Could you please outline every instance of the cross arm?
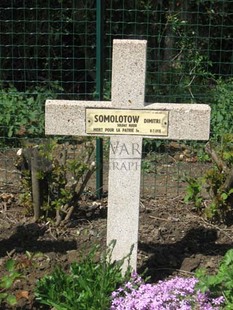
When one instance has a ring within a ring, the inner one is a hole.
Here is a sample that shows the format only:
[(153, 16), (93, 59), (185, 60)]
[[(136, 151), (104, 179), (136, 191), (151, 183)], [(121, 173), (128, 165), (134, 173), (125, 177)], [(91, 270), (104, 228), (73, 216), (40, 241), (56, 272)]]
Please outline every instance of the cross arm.
[(45, 107), (45, 135), (55, 135), (78, 136), (85, 136), (89, 135), (85, 133), (85, 108), (111, 108), (113, 103), (106, 101), (87, 101), (65, 100), (46, 100)]
[[(158, 134), (154, 135), (140, 135), (145, 138), (149, 138), (177, 140), (209, 140), (210, 124), (210, 109), (209, 105), (203, 104), (183, 104), (161, 103), (153, 103), (155, 104), (150, 104), (139, 109), (139, 111), (145, 110), (158, 111), (167, 111), (168, 113), (167, 135), (159, 136)], [(117, 105), (106, 101), (83, 101), (61, 100), (47, 100), (45, 108), (45, 134), (48, 135), (95, 136), (103, 136), (103, 133), (86, 133), (86, 108), (117, 109)], [(111, 134), (105, 133), (104, 136), (117, 136), (117, 133)], [(134, 106), (133, 108), (127, 108), (128, 111), (138, 109)], [(122, 107), (118, 108), (123, 111)]]
[[(211, 109), (209, 105), (205, 104), (187, 104), (165, 103), (156, 103), (145, 106), (145, 109), (149, 109), (162, 111), (165, 110), (169, 112), (168, 136), (161, 137), (161, 139), (182, 140), (209, 140), (210, 126), (210, 121)], [(144, 136), (147, 138), (154, 138), (153, 136)], [(158, 135), (156, 138), (159, 139)]]

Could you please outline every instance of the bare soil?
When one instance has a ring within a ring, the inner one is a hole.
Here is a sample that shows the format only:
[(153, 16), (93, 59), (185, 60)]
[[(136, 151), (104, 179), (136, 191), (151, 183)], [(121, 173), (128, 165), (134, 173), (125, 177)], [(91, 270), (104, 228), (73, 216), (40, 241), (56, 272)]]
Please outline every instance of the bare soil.
[[(197, 268), (204, 267), (211, 273), (215, 272), (222, 257), (233, 245), (233, 226), (217, 225), (210, 223), (200, 216), (191, 207), (183, 204), (184, 190), (185, 184), (179, 179), (180, 184), (178, 193), (174, 182), (178, 182), (175, 168), (177, 164), (173, 157), (170, 163), (160, 160), (156, 166), (157, 178), (155, 183), (154, 173), (148, 171), (143, 178), (144, 185), (140, 208), (140, 221), (138, 259), (138, 271), (142, 272), (147, 269), (152, 282), (177, 274), (184, 275), (193, 273)], [(14, 284), (12, 290), (18, 298), (18, 308), (12, 308), (2, 305), (0, 309), (49, 309), (36, 303), (34, 296), (34, 290), (36, 281), (53, 270), (57, 264), (67, 268), (71, 262), (78, 260), (96, 244), (100, 245), (103, 250), (106, 242), (107, 205), (107, 197), (97, 201), (93, 195), (89, 194), (84, 195), (79, 208), (74, 214), (70, 222), (65, 227), (55, 227), (48, 222), (33, 223), (32, 217), (25, 215), (25, 208), (21, 207), (18, 200), (18, 193), (9, 193), (5, 192), (0, 195), (0, 277), (6, 273), (4, 265), (9, 258), (15, 259), (24, 276)], [(193, 173), (201, 172), (200, 167), (197, 163), (185, 162), (183, 169), (192, 169)], [(149, 190), (156, 186), (157, 193), (154, 198)], [(170, 170), (170, 174), (163, 172)], [(182, 176), (182, 167), (179, 173)], [(165, 185), (169, 183), (170, 187)]]

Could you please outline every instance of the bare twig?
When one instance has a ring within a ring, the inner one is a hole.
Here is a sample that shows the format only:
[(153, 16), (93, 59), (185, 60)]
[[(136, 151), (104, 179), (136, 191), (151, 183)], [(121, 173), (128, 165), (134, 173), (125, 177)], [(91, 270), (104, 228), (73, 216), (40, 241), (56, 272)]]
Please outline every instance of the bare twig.
[(210, 155), (211, 159), (215, 162), (219, 170), (219, 171), (224, 173), (227, 172), (228, 169), (226, 165), (218, 156), (215, 151), (216, 150), (213, 150), (210, 144), (210, 142), (208, 142), (205, 147), (206, 152)]

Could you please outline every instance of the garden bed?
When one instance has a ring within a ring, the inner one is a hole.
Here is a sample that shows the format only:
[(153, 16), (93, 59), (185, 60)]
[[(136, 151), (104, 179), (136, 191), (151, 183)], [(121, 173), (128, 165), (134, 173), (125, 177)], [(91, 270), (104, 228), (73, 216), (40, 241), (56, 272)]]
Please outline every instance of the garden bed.
[[(82, 201), (79, 209), (66, 227), (55, 228), (50, 223), (33, 223), (31, 217), (25, 216), (24, 211), (17, 203), (17, 198), (11, 197), (11, 204), (5, 209), (1, 204), (0, 221), (0, 260), (1, 268), (0, 277), (5, 273), (4, 264), (9, 258), (13, 258), (21, 267), (24, 277), (15, 283), (12, 290), (17, 296), (20, 309), (47, 309), (35, 303), (34, 292), (36, 281), (53, 270), (55, 266), (60, 265), (65, 269), (74, 261), (80, 260), (83, 254), (88, 252), (96, 245), (100, 245), (104, 250), (106, 239), (106, 199), (95, 201), (89, 198)], [(148, 268), (147, 274), (151, 277), (151, 282), (166, 278), (173, 275), (191, 275), (198, 267), (205, 267), (211, 272), (216, 271), (219, 262), (228, 249), (232, 248), (232, 227), (218, 226), (209, 223), (183, 204), (181, 196), (170, 199), (142, 200), (140, 211), (139, 245), (138, 256), (138, 271), (141, 272)], [(5, 305), (2, 309), (8, 309)]]
[[(156, 155), (156, 159), (145, 157), (143, 165), (142, 187), (140, 211), (138, 259), (138, 269), (139, 273), (146, 271), (146, 275), (150, 276), (150, 282), (154, 283), (159, 280), (165, 279), (175, 275), (184, 276), (190, 276), (200, 267), (206, 268), (211, 274), (217, 270), (220, 261), (227, 251), (233, 247), (233, 226), (217, 225), (209, 222), (183, 202), (186, 184), (184, 180), (186, 175), (200, 175), (209, 167), (209, 163), (202, 164), (194, 157), (185, 159), (180, 150), (164, 155)], [(105, 197), (100, 200), (96, 199), (94, 194), (95, 184), (95, 178), (91, 179), (84, 194), (70, 221), (66, 225), (57, 227), (48, 219), (35, 223), (32, 216), (25, 207), (21, 206), (19, 198), (20, 194), (20, 184), (19, 175), (14, 166), (16, 153), (14, 149), (7, 152), (2, 152), (0, 157), (2, 169), (0, 175), (3, 186), (5, 180), (6, 185), (1, 188), (0, 201), (0, 277), (6, 274), (5, 263), (10, 259), (14, 260), (23, 277), (16, 281), (10, 290), (18, 299), (18, 308), (13, 308), (3, 304), (0, 309), (49, 309), (35, 302), (35, 289), (36, 281), (46, 275), (50, 274), (58, 265), (67, 270), (72, 262), (79, 261), (96, 245), (101, 246), (96, 254), (96, 261), (105, 248), (106, 242), (107, 207), (107, 168), (104, 177), (104, 186)]]

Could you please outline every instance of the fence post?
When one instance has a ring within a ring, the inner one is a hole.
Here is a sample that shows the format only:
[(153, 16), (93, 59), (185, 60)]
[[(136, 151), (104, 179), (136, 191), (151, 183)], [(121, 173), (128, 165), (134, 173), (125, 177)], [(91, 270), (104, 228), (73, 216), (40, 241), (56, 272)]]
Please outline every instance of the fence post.
[[(103, 64), (104, 56), (103, 58), (104, 44), (104, 38), (103, 40), (104, 32), (104, 0), (97, 0), (96, 3), (96, 94), (97, 100), (103, 100), (103, 82), (104, 78), (103, 75), (104, 73)], [(103, 191), (103, 141), (101, 138), (97, 138), (96, 141), (96, 193), (98, 198), (101, 198)]]

